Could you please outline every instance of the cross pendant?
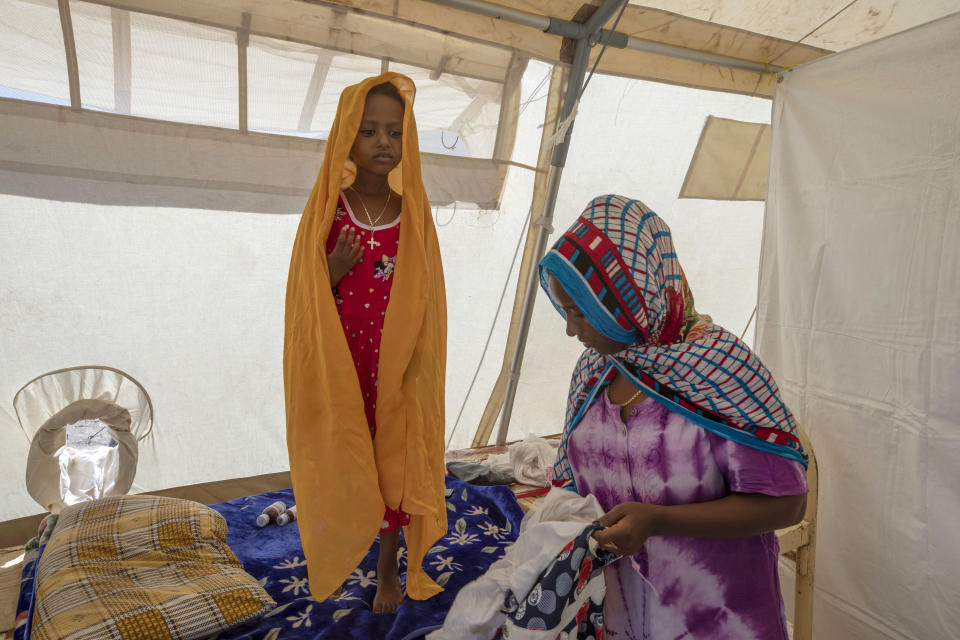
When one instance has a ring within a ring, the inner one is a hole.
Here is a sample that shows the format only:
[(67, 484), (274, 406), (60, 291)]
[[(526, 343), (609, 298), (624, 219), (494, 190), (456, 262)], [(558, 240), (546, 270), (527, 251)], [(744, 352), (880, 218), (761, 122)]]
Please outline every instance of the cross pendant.
[(381, 243), (374, 240), (373, 234), (371, 232), (371, 236), (367, 243), (370, 247), (371, 252), (376, 246), (380, 246)]

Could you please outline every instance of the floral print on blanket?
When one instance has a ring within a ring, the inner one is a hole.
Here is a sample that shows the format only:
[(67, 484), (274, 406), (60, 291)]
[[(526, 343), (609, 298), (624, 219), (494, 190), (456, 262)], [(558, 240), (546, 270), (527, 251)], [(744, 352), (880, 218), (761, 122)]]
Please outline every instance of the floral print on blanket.
[[(396, 640), (421, 636), (440, 626), (460, 588), (480, 576), (491, 564), (502, 556), (506, 547), (515, 540), (523, 513), (508, 487), (476, 487), (448, 477), (446, 494), (449, 530), (426, 554), (424, 566), (429, 575), (445, 588), (444, 592), (426, 601), (404, 600), (396, 614), (374, 614), (370, 609), (377, 585), (376, 567), (378, 543), (374, 543), (361, 565), (345, 580), (338, 598), (318, 602), (312, 598), (307, 580), (307, 569), (296, 523), (281, 527), (256, 528), (252, 519), (267, 505), (278, 499), (292, 505), (294, 501), (291, 490), (248, 497), (212, 506), (226, 516), (229, 525), (228, 542), (248, 572), (258, 579), (279, 605), (258, 621), (221, 635), (219, 640), (270, 640), (333, 639), (362, 637)], [(399, 551), (401, 580), (405, 580), (406, 562), (405, 550), (402, 545)]]

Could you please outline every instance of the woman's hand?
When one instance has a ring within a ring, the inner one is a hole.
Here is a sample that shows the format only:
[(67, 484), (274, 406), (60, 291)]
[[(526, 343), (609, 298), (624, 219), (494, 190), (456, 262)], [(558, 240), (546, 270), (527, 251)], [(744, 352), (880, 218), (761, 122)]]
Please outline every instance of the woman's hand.
[(802, 520), (806, 504), (806, 494), (775, 496), (752, 493), (734, 493), (721, 498), (700, 503), (667, 506), (633, 502), (619, 504), (599, 519), (607, 528), (592, 534), (601, 547), (622, 555), (631, 555), (637, 552), (650, 536), (675, 536), (717, 538), (729, 538), (753, 536), (790, 526)]
[(663, 507), (639, 502), (628, 502), (617, 505), (598, 520), (607, 528), (596, 532), (592, 535), (601, 547), (608, 550), (621, 555), (631, 555), (640, 550), (647, 538), (658, 534), (658, 527)]
[(327, 256), (328, 266), (332, 287), (336, 287), (340, 280), (362, 259), (364, 248), (360, 241), (360, 233), (355, 233), (353, 227), (342, 227), (336, 243), (333, 249)]

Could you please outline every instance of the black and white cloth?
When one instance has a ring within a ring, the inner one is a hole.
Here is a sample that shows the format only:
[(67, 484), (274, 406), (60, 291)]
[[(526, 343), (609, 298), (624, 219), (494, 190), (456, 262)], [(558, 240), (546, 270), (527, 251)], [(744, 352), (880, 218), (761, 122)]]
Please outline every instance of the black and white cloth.
[(602, 572), (604, 565), (617, 560), (619, 556), (597, 546), (590, 536), (602, 526), (594, 522), (567, 544), (542, 574), (540, 578), (524, 599), (519, 601), (512, 592), (508, 593), (502, 610), (507, 616), (503, 632), (503, 637), (516, 638), (534, 637), (525, 632), (538, 632), (535, 637), (542, 637), (540, 632), (559, 640), (601, 640), (603, 633), (603, 600), (605, 589)]

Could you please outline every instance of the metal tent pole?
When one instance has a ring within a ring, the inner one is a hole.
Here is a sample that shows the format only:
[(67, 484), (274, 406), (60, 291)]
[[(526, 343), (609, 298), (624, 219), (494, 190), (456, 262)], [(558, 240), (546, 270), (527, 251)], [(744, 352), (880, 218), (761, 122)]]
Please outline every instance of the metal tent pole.
[[(571, 73), (561, 112), (561, 123), (570, 117), (579, 98), (589, 60), (590, 49), (603, 25), (621, 5), (624, 0), (607, 0), (583, 25), (585, 34), (578, 38), (571, 68)], [(538, 287), (538, 271), (534, 268), (530, 272), (525, 288), (517, 340), (514, 349), (496, 442), (499, 446), (505, 443), (516, 395), (517, 387)], [(544, 255), (549, 236), (553, 229), (552, 222), (561, 178), (567, 157), (574, 116), (554, 151), (551, 163), (552, 168), (542, 214), (536, 224), (538, 232), (534, 255), (537, 262)]]

